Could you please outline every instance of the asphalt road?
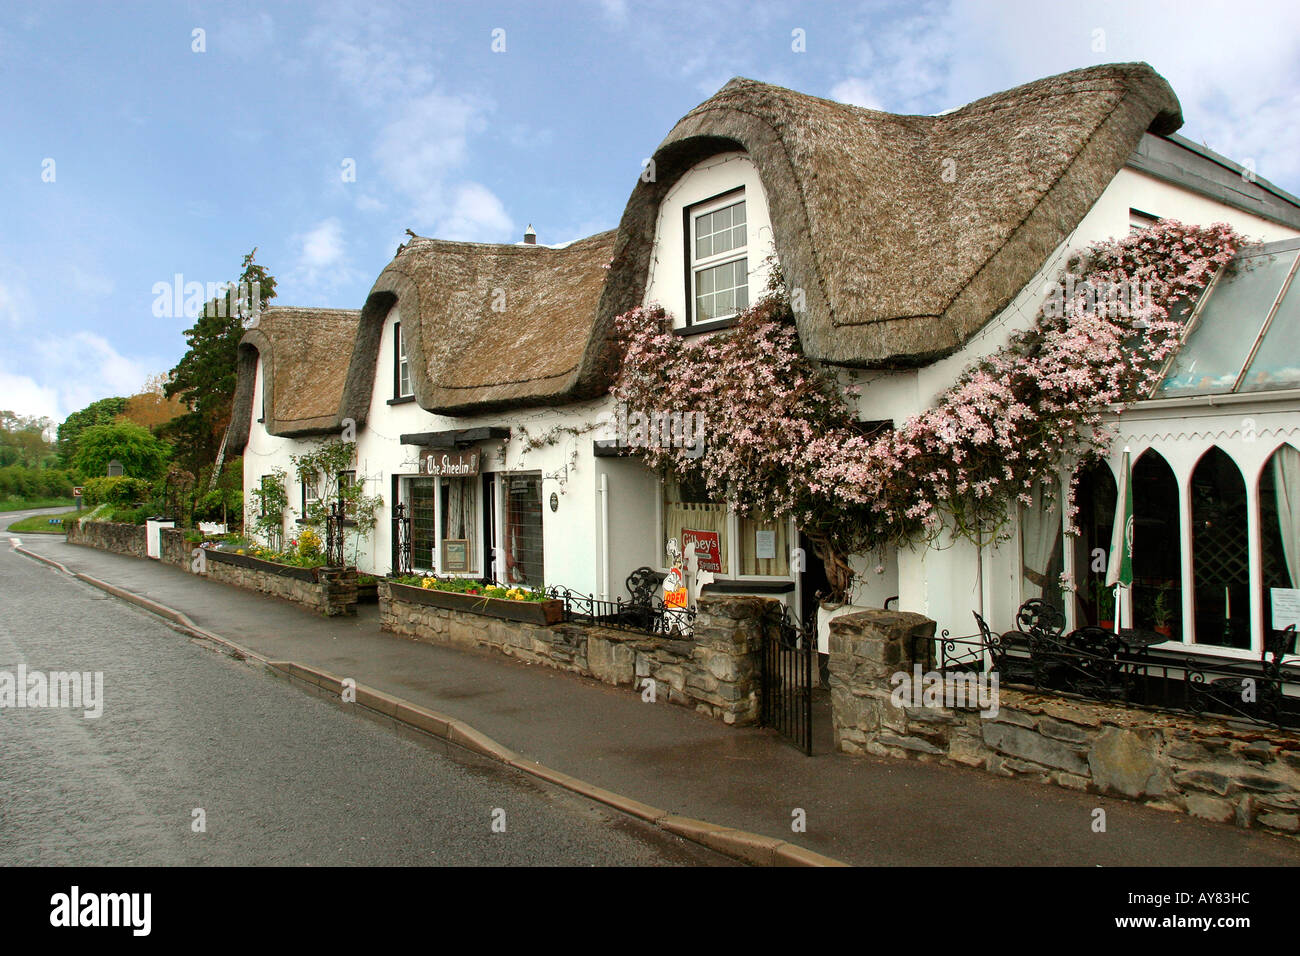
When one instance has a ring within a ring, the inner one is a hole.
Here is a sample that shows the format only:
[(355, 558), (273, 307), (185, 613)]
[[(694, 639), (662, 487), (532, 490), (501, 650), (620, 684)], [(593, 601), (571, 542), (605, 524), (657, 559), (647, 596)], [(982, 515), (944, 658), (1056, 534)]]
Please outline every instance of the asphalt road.
[[(80, 708), (0, 708), (0, 863), (55, 865), (726, 865), (729, 860), (584, 799), (440, 742), (396, 733), (189, 639), (147, 614), (10, 550), (7, 535), (0, 539), (0, 685), (5, 673), (67, 671), (103, 673), (103, 716), (88, 719)], [(196, 810), (201, 811), (205, 831), (195, 832)]]

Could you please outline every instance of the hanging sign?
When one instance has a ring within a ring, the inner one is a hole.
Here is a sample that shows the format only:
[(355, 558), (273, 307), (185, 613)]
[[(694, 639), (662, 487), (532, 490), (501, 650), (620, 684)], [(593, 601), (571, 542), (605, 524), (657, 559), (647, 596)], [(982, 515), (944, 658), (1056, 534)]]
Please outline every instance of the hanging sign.
[(479, 475), (479, 462), (480, 454), (478, 449), (456, 451), (445, 451), (427, 450), (420, 456), (420, 474), (438, 477), (473, 477)]
[(717, 572), (722, 572), (721, 560), (720, 537), (719, 532), (701, 531), (683, 529), (681, 533), (683, 550), (689, 544), (694, 543), (698, 563), (697, 568), (704, 571)]

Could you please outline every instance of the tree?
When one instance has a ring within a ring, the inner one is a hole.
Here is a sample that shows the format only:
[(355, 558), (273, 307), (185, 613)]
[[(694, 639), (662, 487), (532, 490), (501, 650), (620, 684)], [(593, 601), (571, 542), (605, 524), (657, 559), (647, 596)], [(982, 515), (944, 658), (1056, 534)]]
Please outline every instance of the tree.
[(160, 427), (160, 433), (188, 450), (184, 459), (185, 468), (196, 474), (213, 461), (230, 420), (237, 379), (238, 344), (247, 326), (256, 321), (257, 314), (275, 295), (276, 280), (264, 268), (254, 263), (255, 249), (243, 259), (241, 277), (219, 297), (208, 302), (192, 327), (184, 332), (189, 349), (171, 373), (164, 389), (165, 398), (179, 397), (188, 411)]
[(8, 410), (0, 412), (0, 466), (19, 465), (29, 468), (42, 468), (52, 464), (52, 449), (46, 435), (49, 429), (53, 428), (53, 422), (47, 418), (40, 418), (33, 416), (21, 416)]
[(60, 463), (63, 468), (70, 468), (76, 455), (79, 436), (88, 427), (113, 423), (125, 409), (128, 399), (121, 397), (111, 397), (98, 400), (79, 411), (70, 414), (57, 430), (57, 446)]
[(170, 446), (156, 438), (148, 429), (130, 422), (117, 422), (112, 424), (90, 426), (81, 433), (73, 466), (83, 477), (105, 476), (109, 461), (116, 460), (122, 464), (124, 475), (151, 481), (165, 473), (171, 454)]
[(122, 418), (152, 429), (157, 428), (186, 412), (186, 407), (178, 396), (167, 397), (164, 391), (167, 381), (167, 375), (160, 373), (146, 381), (141, 391), (127, 398), (121, 414)]

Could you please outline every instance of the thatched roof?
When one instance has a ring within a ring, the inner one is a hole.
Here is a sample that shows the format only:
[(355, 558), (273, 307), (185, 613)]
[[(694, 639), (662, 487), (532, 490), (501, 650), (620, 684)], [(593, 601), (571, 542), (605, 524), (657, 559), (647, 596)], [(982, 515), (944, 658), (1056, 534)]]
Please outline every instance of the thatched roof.
[(803, 348), (813, 358), (850, 365), (881, 366), (924, 363), (954, 351), (1009, 302), (1083, 217), (1130, 156), (1145, 130), (1168, 135), (1181, 125), (1180, 107), (1169, 85), (1146, 64), (1120, 64), (1077, 70), (1017, 87), (940, 116), (901, 116), (845, 105), (738, 77), (679, 121), (655, 153), (656, 182), (638, 182), (624, 213), (599, 315), (599, 331), (607, 334), (614, 316), (642, 302), (659, 203), (682, 173), (711, 154), (738, 149), (747, 151), (758, 168), (770, 208), (776, 249), (789, 285), (804, 289), (808, 308), (798, 318)]
[(238, 450), (245, 446), (252, 419), (262, 411), (252, 409), (256, 361), (261, 356), (264, 375), (266, 430), (273, 435), (287, 437), (327, 434), (340, 429), (340, 408), (343, 385), (356, 336), (360, 314), (359, 310), (271, 307), (262, 313), (257, 324), (245, 331), (239, 346), (239, 373), (228, 444)]
[[(917, 366), (954, 352), (1012, 299), (1077, 225), (1132, 154), (1145, 131), (1167, 136), (1181, 125), (1180, 107), (1167, 83), (1146, 64), (1118, 64), (1078, 70), (1017, 87), (940, 116), (901, 116), (850, 106), (738, 77), (682, 118), (656, 151), (654, 182), (637, 181), (617, 230), (562, 246), (476, 244), (413, 237), (380, 274), (360, 313), (329, 313), (350, 316), (356, 339), (345, 343), (342, 321), (328, 339), (307, 335), (298, 352), (279, 349), (268, 425), (275, 434), (303, 434), (337, 428), (342, 417), (367, 420), (384, 321), (395, 304), (402, 319), (416, 400), (428, 411), (456, 415), (595, 397), (610, 385), (613, 317), (642, 303), (661, 200), (687, 170), (713, 154), (743, 149), (754, 161), (766, 192), (777, 252), (789, 287), (803, 289), (807, 308), (797, 316), (803, 348), (814, 359), (861, 367)], [(244, 343), (266, 354), (278, 347), (273, 332), (265, 345), (250, 332)]]
[(371, 396), (383, 321), (394, 303), (398, 306), (416, 400), (426, 409), (445, 414), (463, 414), (513, 406), (544, 404), (595, 395), (607, 382), (583, 367), (584, 356), (600, 351), (591, 340), (595, 314), (616, 235), (610, 231), (560, 247), (452, 242), (416, 237), (402, 247), (374, 284), (362, 314), (343, 400), (344, 414), (363, 422)]

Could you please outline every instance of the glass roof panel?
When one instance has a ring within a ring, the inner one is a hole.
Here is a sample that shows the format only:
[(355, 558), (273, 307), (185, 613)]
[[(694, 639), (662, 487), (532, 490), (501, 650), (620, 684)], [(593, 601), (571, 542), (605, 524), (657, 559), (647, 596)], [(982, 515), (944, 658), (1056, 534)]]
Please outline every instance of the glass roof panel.
[(1300, 273), (1292, 281), (1285, 297), (1281, 303), (1239, 390), (1243, 392), (1264, 391), (1300, 387)]
[(1158, 392), (1159, 397), (1224, 393), (1231, 392), (1287, 274), (1296, 260), (1297, 252), (1290, 250), (1279, 253), (1266, 253), (1240, 258), (1233, 265), (1233, 271), (1223, 276), (1202, 308), (1196, 326), (1177, 354)]

